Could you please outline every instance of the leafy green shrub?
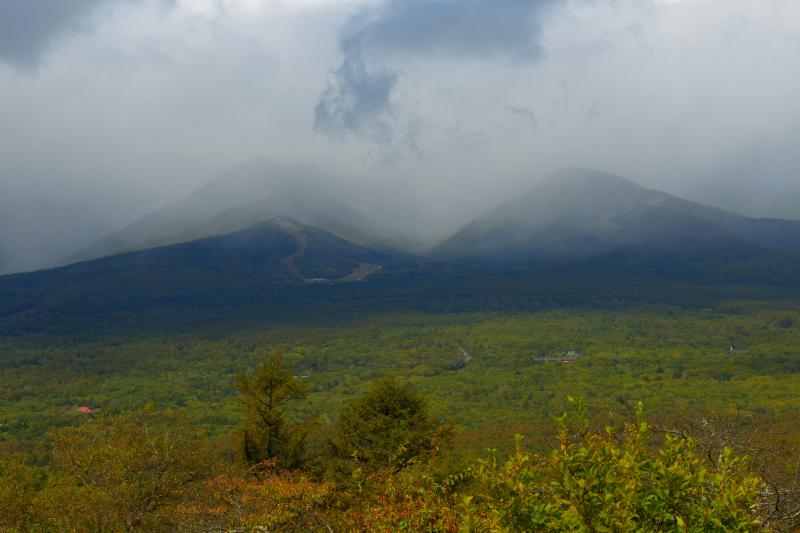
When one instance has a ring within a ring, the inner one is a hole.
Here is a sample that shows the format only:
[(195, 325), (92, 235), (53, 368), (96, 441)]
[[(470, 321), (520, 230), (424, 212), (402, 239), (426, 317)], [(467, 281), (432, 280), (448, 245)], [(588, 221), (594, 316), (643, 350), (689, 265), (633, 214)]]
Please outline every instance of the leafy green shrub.
[(696, 453), (694, 442), (667, 435), (662, 447), (650, 447), (651, 428), (640, 419), (626, 425), (620, 435), (609, 428), (604, 434), (591, 432), (578, 404), (577, 416), (560, 418), (559, 448), (542, 458), (523, 452), (518, 439), (516, 452), (501, 466), (496, 460), (482, 461), (475, 473), (483, 488), (474, 496), (466, 498), (471, 510), (471, 527), (520, 531), (754, 531), (761, 527), (756, 514), (761, 481), (749, 472), (745, 459), (736, 457), (728, 448), (719, 455), (713, 469)]

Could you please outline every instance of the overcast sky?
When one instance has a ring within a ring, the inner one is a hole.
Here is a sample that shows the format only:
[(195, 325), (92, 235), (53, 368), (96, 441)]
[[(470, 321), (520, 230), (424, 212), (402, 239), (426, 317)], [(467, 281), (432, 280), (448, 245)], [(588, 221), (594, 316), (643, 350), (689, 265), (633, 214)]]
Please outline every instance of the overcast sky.
[(582, 165), (624, 174), (646, 185), (674, 191), (694, 182), (800, 189), (800, 2), (793, 0), (1, 0), (0, 17), (0, 272), (39, 266), (184, 195), (234, 165), (253, 156), (307, 162), (365, 179), (399, 180), (435, 204), (449, 197), (454, 205), (472, 209), (514, 193), (523, 179), (563, 166)]

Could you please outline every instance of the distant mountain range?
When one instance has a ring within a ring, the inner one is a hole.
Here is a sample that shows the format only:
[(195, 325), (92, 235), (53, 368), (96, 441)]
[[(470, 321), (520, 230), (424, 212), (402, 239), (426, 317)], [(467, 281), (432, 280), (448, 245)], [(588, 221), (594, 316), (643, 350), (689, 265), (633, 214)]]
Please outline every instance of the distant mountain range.
[[(759, 195), (746, 191), (697, 189), (696, 195), (706, 197), (717, 209), (644, 188), (620, 176), (576, 168), (556, 172), (526, 193), (488, 211), (432, 250), (434, 257), (518, 256), (532, 258), (589, 256), (624, 247), (647, 246), (651, 252), (671, 250), (676, 244), (683, 248), (727, 246), (737, 242), (786, 249), (796, 249), (796, 228), (782, 220), (753, 220), (733, 212), (748, 212), (759, 218), (770, 212), (786, 213), (786, 218), (800, 218), (800, 194)], [(379, 224), (366, 204), (377, 201), (374, 194), (356, 195), (358, 187), (343, 187), (341, 181), (326, 180), (323, 172), (313, 167), (283, 165), (259, 157), (242, 164), (177, 203), (161, 209), (67, 257), (65, 264), (126, 252), (179, 243), (235, 232), (276, 217), (289, 217), (303, 225), (320, 228), (358, 244), (375, 248), (394, 248), (424, 254), (418, 242), (390, 222)]]
[[(659, 286), (655, 297), (671, 296), (677, 286), (692, 293), (701, 288), (755, 287), (767, 291), (797, 291), (800, 287), (800, 221), (754, 219), (644, 188), (623, 177), (585, 169), (568, 169), (549, 176), (526, 193), (489, 210), (423, 255), (417, 256), (363, 243), (381, 237), (361, 217), (324, 191), (292, 186), (293, 174), (275, 172), (266, 195), (260, 176), (252, 186), (263, 195), (247, 194), (248, 168), (244, 166), (228, 177), (236, 186), (227, 189), (225, 180), (218, 181), (180, 203), (160, 211), (107, 238), (82, 254), (107, 253), (111, 255), (54, 269), (0, 277), (0, 327), (35, 318), (39, 324), (51, 324), (62, 316), (94, 316), (106, 313), (144, 313), (182, 303), (184, 313), (202, 308), (214, 316), (223, 308), (233, 310), (270, 308), (277, 313), (287, 313), (302, 300), (309, 308), (341, 310), (371, 305), (457, 309), (466, 304), (484, 308), (514, 305), (542, 305), (541, 300), (579, 302), (591, 297), (633, 297), (646, 286)], [(237, 205), (251, 198), (256, 200), (245, 207)]]

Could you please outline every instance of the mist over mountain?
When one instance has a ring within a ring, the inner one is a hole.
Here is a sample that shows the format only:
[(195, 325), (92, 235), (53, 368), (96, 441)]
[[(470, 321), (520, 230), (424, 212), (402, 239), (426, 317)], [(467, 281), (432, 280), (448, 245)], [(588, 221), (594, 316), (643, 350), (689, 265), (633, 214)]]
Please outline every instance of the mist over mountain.
[(365, 219), (341, 203), (339, 191), (333, 190), (316, 169), (285, 166), (263, 158), (256, 158), (240, 164), (179, 202), (155, 211), (124, 228), (103, 238), (69, 257), (69, 261), (83, 260), (162, 245), (173, 244), (228, 233), (247, 228), (261, 221), (281, 216), (290, 216), (299, 221), (344, 232), (359, 232), (361, 227), (366, 226)]
[(177, 203), (162, 208), (66, 257), (62, 263), (92, 259), (124, 252), (189, 241), (233, 232), (247, 228), (259, 222), (282, 216), (291, 218), (303, 224), (324, 229), (352, 241), (377, 248), (397, 248), (417, 252), (433, 244), (437, 232), (424, 230), (424, 215), (408, 218), (407, 213), (419, 213), (411, 198), (402, 191), (376, 180), (371, 181), (350, 179), (317, 168), (312, 165), (284, 164), (265, 158), (253, 158), (235, 167)]
[(720, 185), (714, 186), (708, 186), (691, 188), (685, 193), (687, 197), (700, 203), (724, 209), (755, 218), (771, 218), (800, 220), (800, 191), (765, 188), (750, 188)]
[(117, 204), (121, 193), (117, 190), (92, 188), (88, 193), (76, 185), (71, 187), (60, 185), (57, 194), (54, 189), (40, 189), (36, 182), (16, 187), (4, 184), (0, 178), (0, 256), (5, 260), (0, 263), (0, 274), (46, 268), (60, 264), (60, 260), (93, 241), (136, 218), (141, 205), (146, 205), (153, 200), (128, 189), (123, 196), (129, 200), (123, 205)]
[[(101, 244), (109, 247), (109, 256), (48, 270), (0, 277), (0, 324), (12, 329), (19, 324), (60, 324), (58, 316), (107, 316), (113, 310), (127, 317), (193, 308), (188, 316), (212, 316), (220, 304), (246, 318), (259, 313), (294, 313), (330, 306), (334, 310), (353, 309), (353, 305), (398, 309), (438, 308), (451, 302), (483, 309), (516, 299), (524, 307), (544, 295), (558, 301), (587, 300), (607, 293), (631, 299), (653, 291), (662, 299), (672, 285), (718, 290), (795, 290), (800, 269), (800, 221), (751, 218), (649, 189), (621, 176), (582, 168), (566, 169), (537, 180), (529, 191), (495, 206), (428, 251), (428, 259), (390, 249), (366, 216), (329, 196), (297, 187), (297, 177), (284, 167), (253, 160), (171, 207), (155, 213)], [(255, 203), (218, 212), (218, 207), (258, 198)], [(373, 238), (376, 246), (363, 244)]]
[(490, 210), (435, 248), (432, 253), (441, 257), (526, 258), (576, 258), (593, 256), (621, 249), (636, 249), (655, 255), (675, 253), (691, 253), (707, 255), (726, 249), (749, 246), (785, 251), (800, 251), (800, 222), (765, 219), (754, 219), (684, 200), (667, 194), (642, 187), (627, 179), (616, 175), (580, 168), (572, 168), (552, 174), (533, 189)]

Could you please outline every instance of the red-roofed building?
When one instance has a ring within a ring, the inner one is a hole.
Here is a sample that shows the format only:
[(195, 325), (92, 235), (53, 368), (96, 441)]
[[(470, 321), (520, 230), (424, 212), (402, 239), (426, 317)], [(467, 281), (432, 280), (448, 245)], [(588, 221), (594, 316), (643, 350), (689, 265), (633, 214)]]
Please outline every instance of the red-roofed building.
[(93, 409), (87, 406), (80, 406), (78, 409), (79, 412), (85, 414), (91, 414), (95, 411)]

